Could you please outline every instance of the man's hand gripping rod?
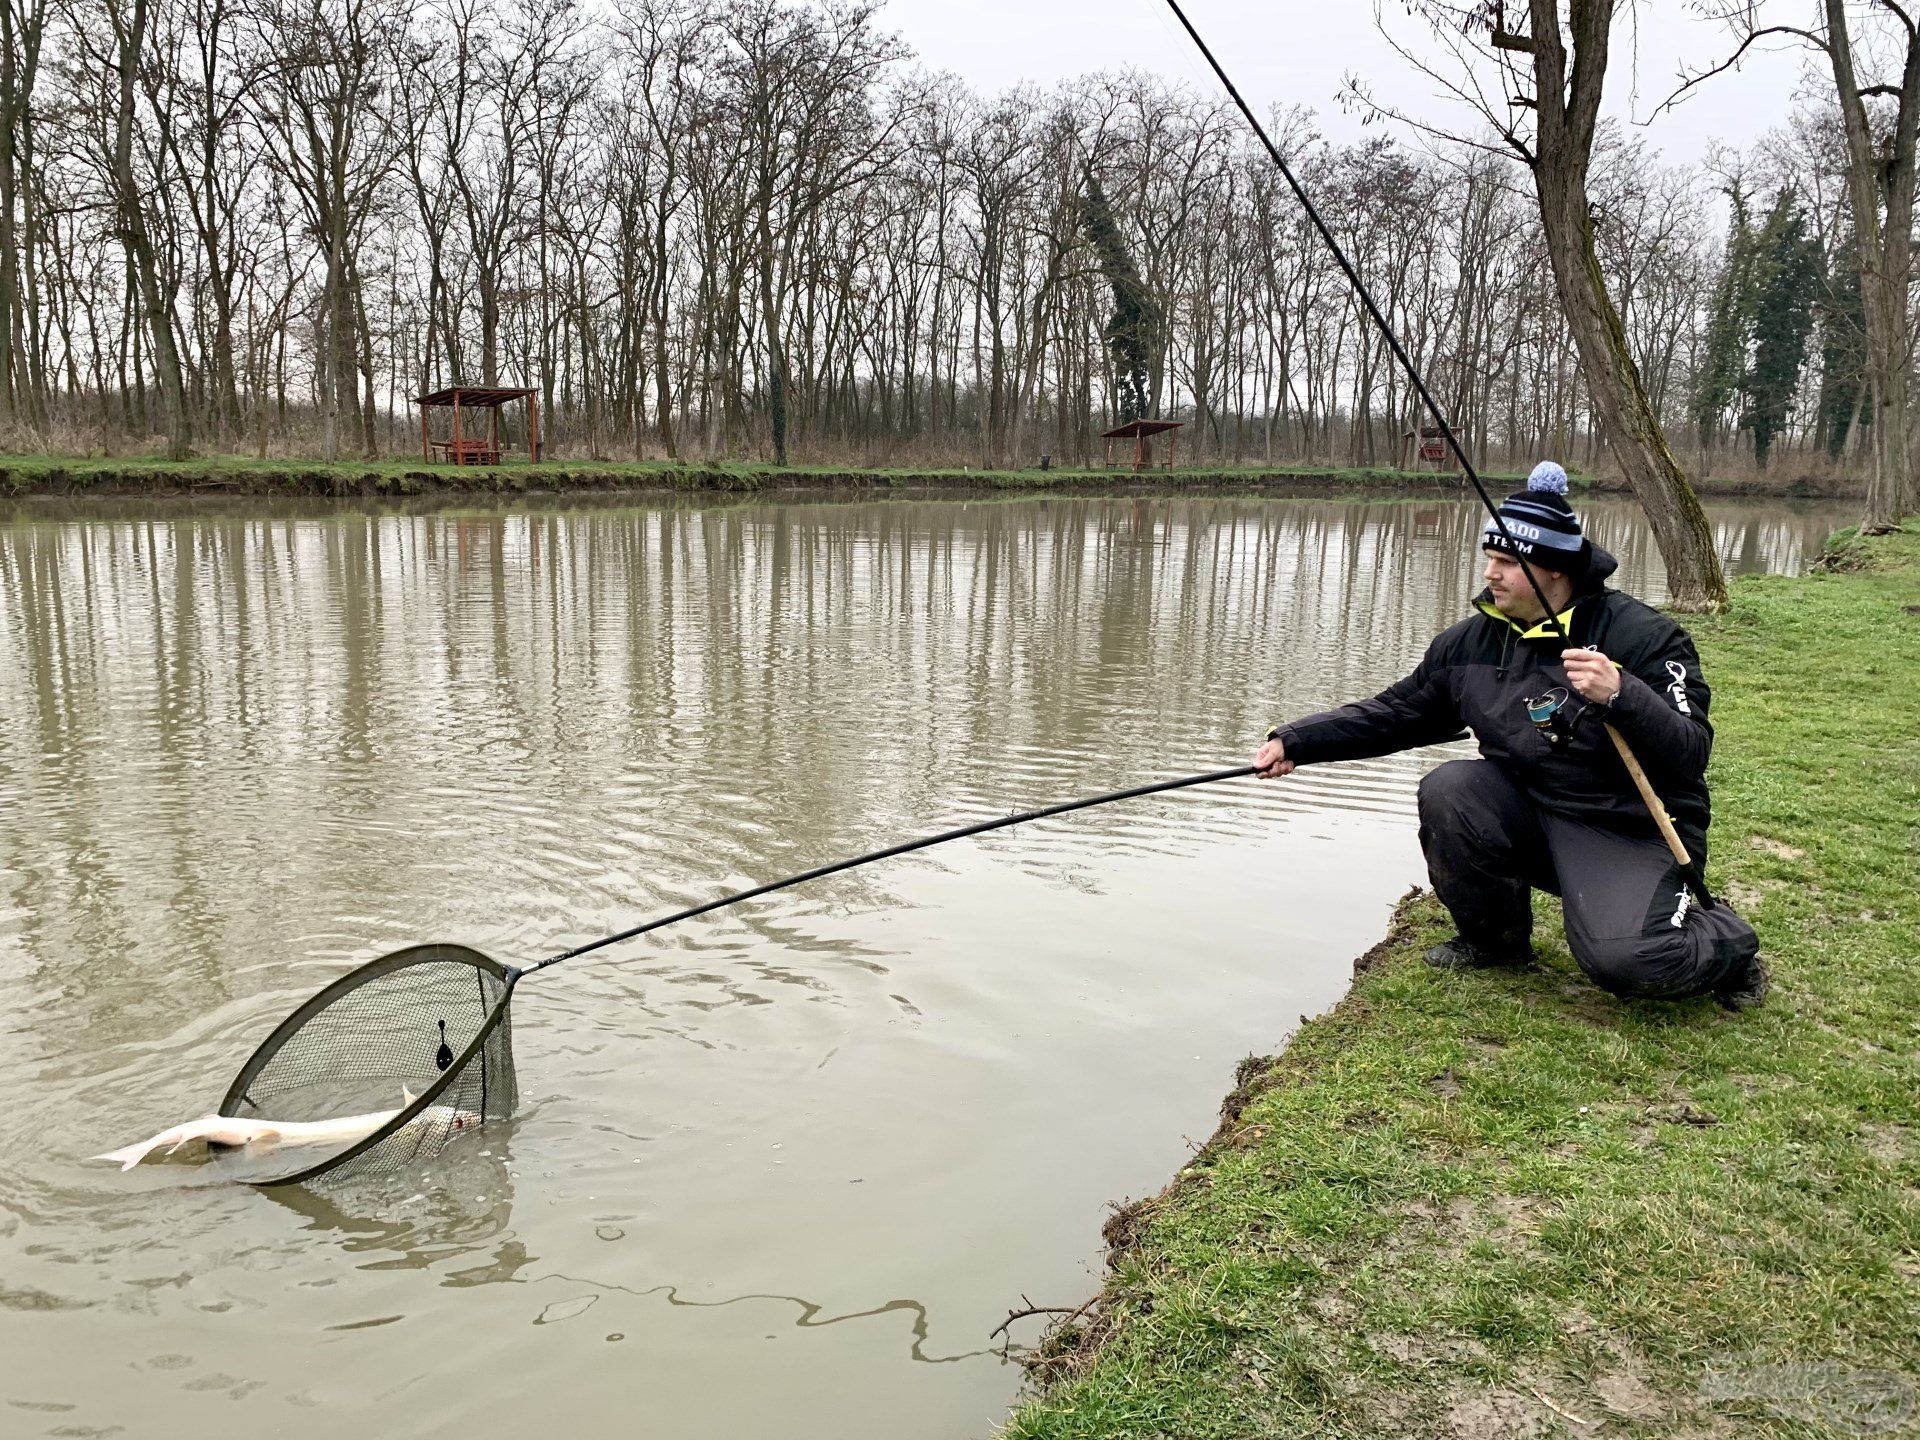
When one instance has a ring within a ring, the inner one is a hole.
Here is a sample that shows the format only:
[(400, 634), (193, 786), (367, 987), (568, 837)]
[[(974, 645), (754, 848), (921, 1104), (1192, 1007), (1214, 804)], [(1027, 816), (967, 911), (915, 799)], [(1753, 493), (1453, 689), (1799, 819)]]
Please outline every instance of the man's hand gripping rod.
[[(1573, 643), (1527, 561), (1520, 554), (1512, 534), (1450, 424), (1415, 365), (1355, 269), (1269, 135), (1176, 0), (1166, 0), (1169, 8), (1201, 53), (1269, 155), (1341, 269), (1444, 437), (1446, 444), (1474, 488), (1501, 536), (1513, 546), (1513, 553), (1554, 634), (1570, 649)], [(1604, 728), (1689, 886), (1706, 909), (1714, 906), (1701, 866), (1690, 856), (1665, 808), (1624, 737), (1609, 723)]]

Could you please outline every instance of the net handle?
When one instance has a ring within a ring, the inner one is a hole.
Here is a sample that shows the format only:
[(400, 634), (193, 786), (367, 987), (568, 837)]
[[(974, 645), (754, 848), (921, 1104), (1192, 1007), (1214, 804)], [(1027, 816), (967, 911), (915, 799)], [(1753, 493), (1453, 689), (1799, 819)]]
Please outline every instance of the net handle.
[(1256, 767), (1249, 765), (1135, 787), (1090, 798), (1070, 801), (938, 833), (816, 868), (675, 912), (549, 957), (520, 971), (509, 971), (509, 987), (521, 977), (683, 920), (808, 881), (943, 843), (1032, 821), (1114, 802), (1252, 775)]

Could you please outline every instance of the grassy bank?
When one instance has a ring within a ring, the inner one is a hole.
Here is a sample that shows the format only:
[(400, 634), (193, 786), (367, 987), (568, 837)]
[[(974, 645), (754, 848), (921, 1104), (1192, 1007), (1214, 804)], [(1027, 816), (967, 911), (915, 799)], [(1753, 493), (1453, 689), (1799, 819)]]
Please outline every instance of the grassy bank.
[(1403, 903), (1391, 937), (1363, 960), (1349, 998), (1300, 1030), (1281, 1057), (1246, 1061), (1215, 1137), (1162, 1194), (1117, 1212), (1107, 1227), (1112, 1269), (1098, 1302), (1051, 1334), (1038, 1359), (1044, 1389), (1010, 1423), (1014, 1437), (1252, 1436), (1840, 1435), (1920, 1431), (1920, 724), (1920, 530), (1845, 547), (1840, 573), (1739, 580), (1730, 614), (1696, 626), (1716, 693), (1714, 881), (1756, 921), (1777, 981), (1766, 1009), (1734, 1016), (1708, 1002), (1620, 1004), (1585, 983), (1558, 942), (1557, 906), (1542, 908), (1542, 966), (1529, 973), (1436, 974), (1417, 955), (1447, 932), (1430, 898)]
[(817, 488), (979, 487), (985, 489), (1111, 489), (1120, 485), (1219, 487), (1301, 486), (1452, 489), (1460, 482), (1450, 475), (1379, 468), (1248, 468), (1159, 470), (1136, 476), (1125, 470), (972, 470), (961, 468), (866, 469), (823, 466), (777, 467), (747, 463), (679, 464), (669, 462), (505, 464), (497, 467), (464, 467), (405, 461), (336, 463), (220, 457), (179, 462), (151, 459), (100, 459), (51, 456), (0, 456), (0, 497), (36, 495), (408, 495), (450, 492), (480, 494), (639, 489), (731, 492)]
[[(447, 493), (500, 494), (636, 489), (735, 492), (816, 488), (879, 489), (924, 487), (1029, 490), (1084, 488), (1106, 490), (1128, 485), (1250, 489), (1267, 487), (1450, 490), (1465, 483), (1453, 474), (1382, 467), (1260, 466), (1184, 468), (1136, 475), (1127, 470), (1074, 468), (987, 470), (958, 467), (862, 467), (815, 465), (781, 467), (749, 462), (584, 462), (555, 459), (535, 467), (518, 461), (491, 468), (425, 464), (413, 459), (329, 463), (311, 460), (214, 456), (178, 462), (142, 457), (108, 458), (59, 455), (0, 455), (0, 498), (40, 495), (292, 495), (369, 496)], [(1698, 478), (1696, 488), (1707, 497), (1818, 498), (1861, 493), (1858, 486), (1831, 476), (1792, 478), (1782, 474)], [(1579, 475), (1575, 487), (1593, 493), (1626, 493), (1625, 484), (1611, 477)], [(1489, 473), (1485, 478), (1496, 491), (1512, 490), (1524, 481), (1519, 474)]]

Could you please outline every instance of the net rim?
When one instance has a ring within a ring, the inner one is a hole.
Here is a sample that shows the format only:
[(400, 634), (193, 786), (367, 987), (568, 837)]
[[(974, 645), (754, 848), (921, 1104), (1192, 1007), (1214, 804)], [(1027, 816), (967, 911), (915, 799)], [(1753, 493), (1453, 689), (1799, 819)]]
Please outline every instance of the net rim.
[(372, 960), (337, 978), (290, 1013), (256, 1048), (238, 1072), (216, 1112), (223, 1116), (237, 1116), (240, 1101), (257, 1106), (246, 1094), (246, 1088), (293, 1034), (339, 999), (372, 979), (420, 964), (453, 962), (467, 964), (497, 978), (505, 988), (472, 1038), (440, 1075), (386, 1124), (340, 1152), (302, 1170), (280, 1177), (246, 1181), (259, 1189), (302, 1183), (320, 1176), (362, 1154), (404, 1128), (431, 1105), (463, 1073), (501, 1024), (511, 1003), (514, 986), (521, 973), (465, 945), (431, 942), (405, 947)]

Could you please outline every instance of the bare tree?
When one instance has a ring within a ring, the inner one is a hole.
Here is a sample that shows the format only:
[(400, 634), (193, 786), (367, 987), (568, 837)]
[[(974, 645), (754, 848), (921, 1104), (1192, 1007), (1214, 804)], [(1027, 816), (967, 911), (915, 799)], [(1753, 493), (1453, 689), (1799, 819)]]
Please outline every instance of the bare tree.
[(734, 0), (719, 20), (729, 51), (716, 70), (746, 144), (745, 188), (751, 211), (762, 332), (765, 338), (767, 409), (775, 464), (787, 464), (790, 379), (783, 306), (802, 230), (832, 195), (884, 167), (906, 109), (896, 104), (890, 116), (876, 117), (866, 103), (866, 92), (883, 70), (904, 54), (897, 41), (875, 29), (873, 5), (831, 2), (814, 11), (790, 7), (773, 0)]
[[(164, 409), (168, 457), (183, 460), (191, 451), (192, 431), (174, 326), (173, 293), (163, 280), (152, 197), (161, 187), (161, 176), (144, 185), (137, 166), (136, 133), (141, 119), (139, 78), (146, 61), (152, 17), (146, 0), (104, 0), (101, 9), (76, 12), (73, 29), (83, 67), (100, 88), (103, 150), (116, 237), (124, 251), (132, 283), (128, 297), (141, 322)], [(96, 26), (104, 20), (104, 35)]]
[(38, 228), (32, 205), (32, 184), (22, 182), (33, 161), (33, 101), (47, 19), (46, 0), (0, 0), (0, 426), (21, 415), (30, 425), (44, 421), (44, 381), (36, 364), (39, 312), (31, 287)]
[(1568, 329), (1578, 354), (1596, 424), (1646, 515), (1667, 568), (1675, 609), (1714, 609), (1725, 605), (1725, 583), (1704, 512), (1667, 440), (1640, 375), (1597, 248), (1589, 184), (1617, 7), (1616, 0), (1573, 0), (1564, 16), (1559, 0), (1528, 0), (1523, 30), (1512, 29), (1504, 0), (1418, 0), (1412, 8), (1424, 17), (1454, 64), (1448, 73), (1401, 46), (1403, 55), (1472, 106), (1532, 175), (1549, 262)]
[(325, 273), (319, 303), (316, 392), (322, 419), (322, 450), (326, 459), (336, 459), (342, 418), (359, 419), (363, 452), (372, 455), (378, 439), (362, 416), (360, 387), (363, 376), (357, 250), (392, 164), (395, 134), (386, 112), (400, 13), (382, 0), (264, 0), (257, 20), (260, 43), (283, 59), (255, 94), (256, 113), (273, 140), (265, 153), (297, 194), (316, 238)]

